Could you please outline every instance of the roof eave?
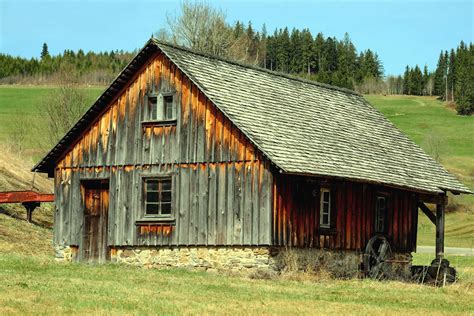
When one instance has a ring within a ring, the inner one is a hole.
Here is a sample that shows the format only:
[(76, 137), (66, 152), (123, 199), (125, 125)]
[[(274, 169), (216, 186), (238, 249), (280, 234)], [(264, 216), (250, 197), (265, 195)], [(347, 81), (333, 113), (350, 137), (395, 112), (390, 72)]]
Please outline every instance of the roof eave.
[(327, 178), (343, 180), (347, 180), (360, 183), (367, 183), (386, 186), (409, 191), (427, 194), (438, 194), (443, 193), (450, 192), (454, 194), (474, 194), (469, 190), (458, 190), (442, 188), (438, 188), (438, 190), (429, 190), (412, 186), (405, 186), (387, 182), (370, 180), (366, 179), (345, 177), (329, 175), (321, 174), (310, 173), (300, 172), (288, 172), (281, 169), (281, 173), (288, 175), (301, 176), (317, 178)]

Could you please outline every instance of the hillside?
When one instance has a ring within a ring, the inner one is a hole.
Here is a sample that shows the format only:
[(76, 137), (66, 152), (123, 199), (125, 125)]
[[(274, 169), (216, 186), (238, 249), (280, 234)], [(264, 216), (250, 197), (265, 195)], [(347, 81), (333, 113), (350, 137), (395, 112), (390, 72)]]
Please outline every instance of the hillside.
[(25, 160), (17, 153), (15, 153), (5, 148), (0, 156), (0, 191), (15, 191), (32, 190), (44, 193), (53, 193), (52, 181), (40, 173), (36, 175), (30, 171), (33, 165), (30, 159)]

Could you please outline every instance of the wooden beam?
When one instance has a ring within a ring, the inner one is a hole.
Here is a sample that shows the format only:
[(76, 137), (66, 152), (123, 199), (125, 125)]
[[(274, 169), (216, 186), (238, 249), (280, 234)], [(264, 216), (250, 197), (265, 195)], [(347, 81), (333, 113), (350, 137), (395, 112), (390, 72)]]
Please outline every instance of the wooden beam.
[(441, 259), (444, 255), (444, 237), (445, 215), (445, 204), (443, 203), (439, 203), (437, 204), (436, 213), (436, 257)]
[(54, 202), (54, 194), (44, 194), (38, 193), (34, 191), (12, 191), (8, 192), (0, 192), (0, 203), (13, 203), (34, 202)]
[(430, 209), (421, 201), (419, 201), (418, 206), (423, 212), (430, 220), (435, 226), (436, 224), (436, 217)]
[(445, 194), (432, 195), (426, 194), (419, 194), (419, 199), (421, 202), (433, 204), (444, 203), (446, 203), (447, 197)]

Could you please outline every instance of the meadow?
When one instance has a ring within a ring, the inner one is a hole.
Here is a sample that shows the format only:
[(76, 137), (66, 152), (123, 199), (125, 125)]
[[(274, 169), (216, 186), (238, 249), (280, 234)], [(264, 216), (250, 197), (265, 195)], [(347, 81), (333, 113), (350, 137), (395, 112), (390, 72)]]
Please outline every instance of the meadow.
[[(450, 261), (459, 269), (460, 281), (444, 288), (394, 281), (375, 281), (367, 279), (333, 280), (322, 274), (295, 273), (268, 279), (251, 279), (246, 277), (173, 269), (152, 270), (113, 264), (100, 265), (82, 264), (59, 264), (52, 259), (51, 230), (0, 214), (0, 293), (0, 314), (113, 314), (305, 314), (357, 314), (364, 315), (397, 314), (468, 314), (474, 312), (474, 257), (449, 256)], [(429, 264), (433, 255), (415, 255), (415, 264)]]

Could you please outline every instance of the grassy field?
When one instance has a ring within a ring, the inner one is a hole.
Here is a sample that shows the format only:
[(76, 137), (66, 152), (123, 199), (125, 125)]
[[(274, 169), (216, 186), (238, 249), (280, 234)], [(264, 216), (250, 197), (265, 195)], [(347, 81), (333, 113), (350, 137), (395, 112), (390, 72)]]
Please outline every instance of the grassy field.
[[(10, 141), (14, 133), (18, 131), (20, 125), (22, 128), (20, 131), (26, 131), (28, 135), (26, 135), (24, 142), (24, 148), (33, 153), (32, 157), (39, 159), (34, 155), (37, 145), (34, 138), (35, 132), (31, 128), (24, 128), (22, 124), (30, 125), (35, 124), (40, 118), (40, 111), (44, 101), (55, 88), (47, 86), (8, 86), (0, 85), (0, 143), (4, 143)], [(83, 89), (86, 93), (87, 99), (90, 104), (95, 100), (104, 89), (103, 87), (89, 87)]]
[[(67, 265), (53, 262), (51, 252), (51, 230), (34, 225), (0, 214), (0, 294), (0, 315), (13, 313), (18, 314), (164, 314), (344, 314), (428, 314), (468, 314), (474, 311), (474, 257), (450, 257), (451, 262), (457, 266), (461, 278), (458, 283), (442, 288), (391, 281), (380, 282), (369, 280), (332, 280), (324, 277), (301, 274), (279, 277), (267, 280), (213, 274), (175, 269), (163, 270), (149, 270), (112, 264), (102, 265), (73, 264)], [(432, 255), (419, 255), (414, 258), (416, 264), (427, 264), (432, 260)]]

